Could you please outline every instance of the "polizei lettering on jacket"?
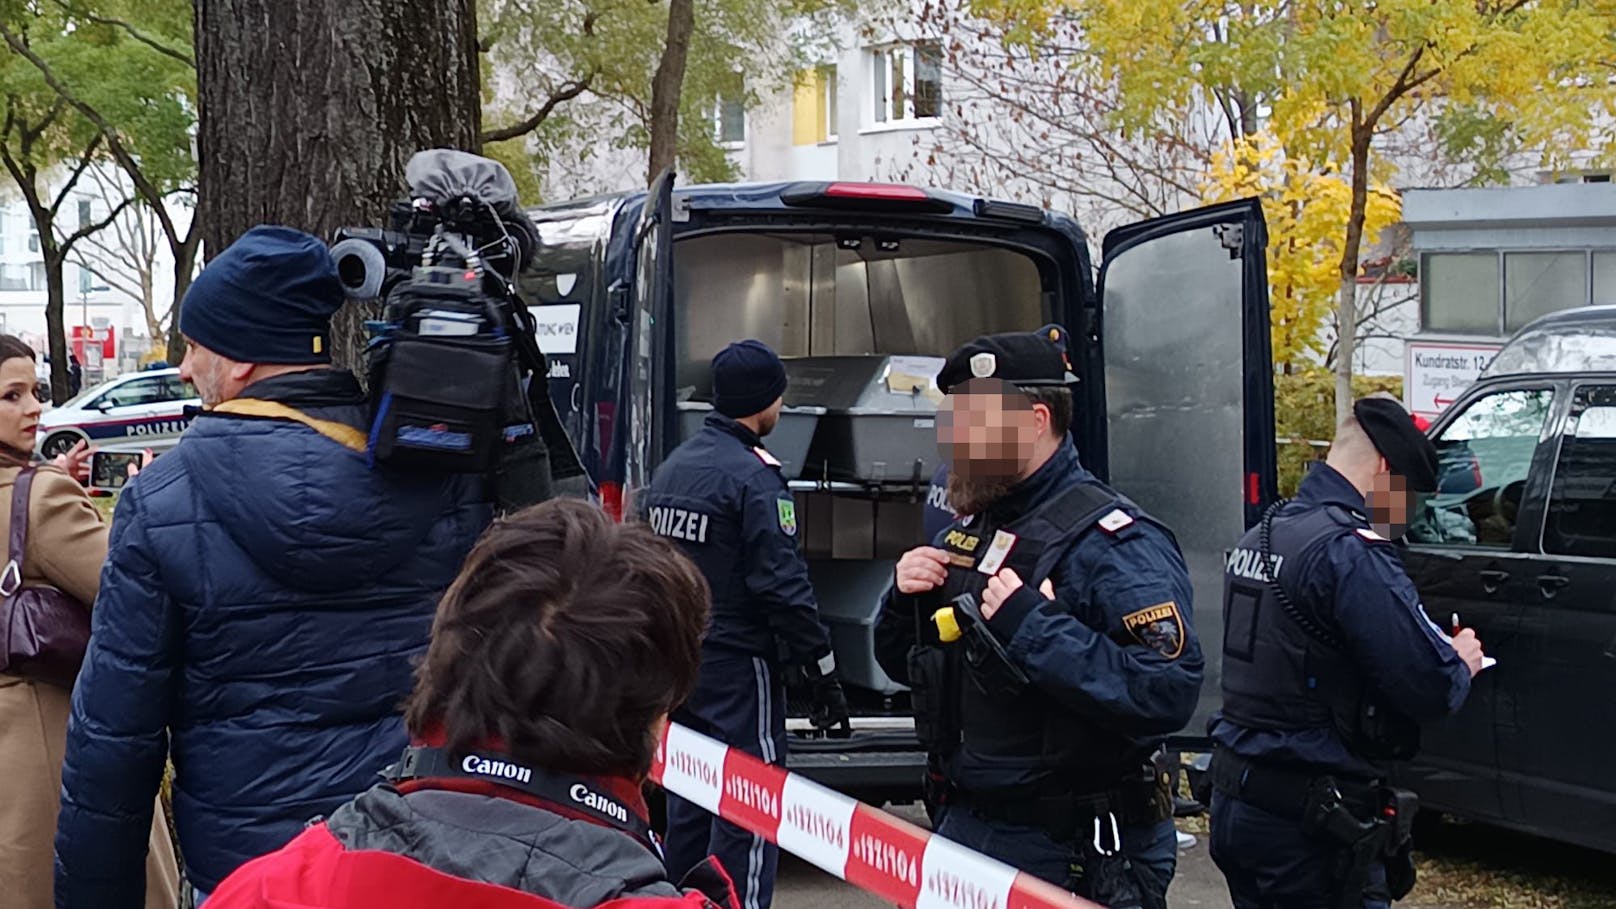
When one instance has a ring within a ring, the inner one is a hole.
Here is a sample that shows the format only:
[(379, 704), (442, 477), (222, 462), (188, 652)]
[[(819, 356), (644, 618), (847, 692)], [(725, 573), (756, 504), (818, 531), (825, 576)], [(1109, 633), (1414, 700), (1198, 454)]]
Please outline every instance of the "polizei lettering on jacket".
[(1226, 565), (1227, 572), (1234, 576), (1248, 580), (1266, 582), (1270, 576), (1277, 579), (1284, 557), (1271, 553), (1267, 556), (1269, 575), (1263, 573), (1263, 553), (1236, 547), (1229, 556)]
[(528, 783), (532, 781), (532, 769), (511, 762), (487, 759), (473, 754), (465, 757), (462, 762), (461, 768), (464, 773)]
[(853, 844), (853, 854), (860, 862), (874, 870), (913, 887), (919, 887), (919, 861), (907, 851), (883, 839), (866, 834), (858, 837)]
[(616, 801), (593, 791), (581, 783), (575, 783), (569, 791), (570, 798), (575, 802), (624, 823), (628, 822), (628, 813), (626, 808)]
[(778, 819), (780, 815), (779, 801), (770, 788), (740, 776), (733, 776), (725, 782), (725, 792), (733, 801), (750, 808), (771, 819)]
[(654, 506), (649, 509), (648, 518), (653, 531), (662, 536), (697, 543), (707, 543), (709, 515), (680, 508), (661, 506)]

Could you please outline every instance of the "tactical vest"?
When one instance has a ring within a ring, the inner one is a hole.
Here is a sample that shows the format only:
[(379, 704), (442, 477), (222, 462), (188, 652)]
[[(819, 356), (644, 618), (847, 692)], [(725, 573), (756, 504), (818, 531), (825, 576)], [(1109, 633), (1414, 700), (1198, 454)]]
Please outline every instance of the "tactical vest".
[(1245, 534), (1227, 560), (1224, 585), (1223, 714), (1231, 722), (1249, 729), (1284, 731), (1333, 728), (1352, 752), (1370, 761), (1408, 758), (1418, 746), (1418, 726), (1374, 697), (1341, 641), (1336, 624), (1301, 593), (1310, 564), (1333, 539), (1362, 530), (1349, 512), (1337, 507), (1318, 507), (1280, 516), (1278, 505), (1260, 523)]
[[(963, 642), (941, 645), (941, 672), (926, 673), (921, 685), (934, 684), (944, 692), (917, 691), (917, 704), (937, 701), (944, 717), (937, 741), (925, 743), (947, 763), (957, 747), (990, 759), (1001, 758), (1020, 767), (1053, 769), (1072, 765), (1081, 753), (1085, 762), (1108, 753), (1097, 740), (1103, 733), (1035, 688), (1009, 691), (990, 666), (975, 667), (965, 658)], [(990, 578), (1005, 567), (1014, 570), (1028, 587), (1036, 589), (1050, 574), (1077, 539), (1114, 511), (1131, 523), (1135, 519), (1121, 509), (1133, 504), (1100, 483), (1094, 482), (1070, 486), (1028, 514), (1005, 525), (994, 525), (983, 516), (962, 518), (949, 526), (938, 543), (951, 560), (939, 599), (945, 604), (966, 592), (980, 599)], [(935, 630), (924, 629), (918, 641), (936, 641)], [(919, 621), (930, 624), (930, 612), (923, 609)], [(1109, 750), (1120, 751), (1126, 746), (1119, 740)]]

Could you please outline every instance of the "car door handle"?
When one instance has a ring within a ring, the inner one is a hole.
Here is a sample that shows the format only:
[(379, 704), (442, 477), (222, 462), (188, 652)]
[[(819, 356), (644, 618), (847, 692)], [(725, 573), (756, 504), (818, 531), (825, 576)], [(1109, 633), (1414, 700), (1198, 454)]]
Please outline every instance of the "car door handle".
[(1483, 591), (1488, 594), (1495, 594), (1509, 578), (1509, 572), (1495, 569), (1487, 569), (1479, 572)]
[(1545, 599), (1553, 598), (1559, 591), (1570, 583), (1570, 578), (1563, 576), (1546, 574), (1538, 577), (1537, 582), (1541, 594)]

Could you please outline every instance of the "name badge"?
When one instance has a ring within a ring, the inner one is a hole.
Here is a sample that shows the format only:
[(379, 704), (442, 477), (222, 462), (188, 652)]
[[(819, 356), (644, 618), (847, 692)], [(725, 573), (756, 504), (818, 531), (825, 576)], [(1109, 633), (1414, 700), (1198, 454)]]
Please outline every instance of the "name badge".
[(995, 534), (987, 552), (983, 556), (977, 566), (978, 571), (990, 576), (998, 573), (1012, 549), (1017, 539), (1016, 535), (1004, 530), (999, 530)]

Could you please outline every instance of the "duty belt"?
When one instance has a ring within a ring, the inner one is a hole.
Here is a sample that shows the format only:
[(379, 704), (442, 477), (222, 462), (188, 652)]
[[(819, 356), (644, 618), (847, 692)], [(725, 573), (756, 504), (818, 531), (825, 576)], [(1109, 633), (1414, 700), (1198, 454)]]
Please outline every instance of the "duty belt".
[(1219, 748), (1214, 751), (1210, 771), (1214, 787), (1257, 808), (1288, 820), (1299, 821), (1305, 816), (1321, 787), (1332, 788), (1339, 796), (1339, 803), (1359, 819), (1373, 818), (1380, 809), (1380, 787), (1378, 782), (1347, 779), (1249, 760), (1226, 749)]
[(1056, 840), (1064, 842), (1089, 833), (1097, 821), (1101, 828), (1118, 824), (1129, 827), (1153, 824), (1170, 816), (1170, 805), (1163, 806), (1157, 797), (1158, 785), (1153, 775), (1147, 778), (1120, 780), (1104, 788), (1086, 791), (1037, 791), (1033, 786), (972, 792), (956, 789), (949, 790), (944, 801), (950, 808), (961, 807), (987, 820), (1043, 830)]

